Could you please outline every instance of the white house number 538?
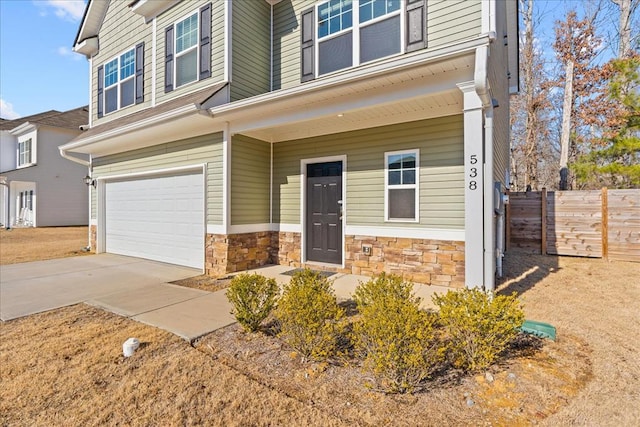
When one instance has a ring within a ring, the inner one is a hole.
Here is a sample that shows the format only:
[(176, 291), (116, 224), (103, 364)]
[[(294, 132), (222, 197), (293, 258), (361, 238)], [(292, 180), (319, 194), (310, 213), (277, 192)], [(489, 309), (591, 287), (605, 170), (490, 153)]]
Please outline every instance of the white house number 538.
[[(478, 175), (478, 170), (476, 166), (471, 166), (469, 176), (471, 179), (469, 182), (469, 189), (472, 190), (476, 190), (477, 188), (477, 182), (475, 179)], [(472, 165), (476, 165), (478, 162), (477, 155), (473, 154), (474, 155), (470, 155), (470, 164)]]

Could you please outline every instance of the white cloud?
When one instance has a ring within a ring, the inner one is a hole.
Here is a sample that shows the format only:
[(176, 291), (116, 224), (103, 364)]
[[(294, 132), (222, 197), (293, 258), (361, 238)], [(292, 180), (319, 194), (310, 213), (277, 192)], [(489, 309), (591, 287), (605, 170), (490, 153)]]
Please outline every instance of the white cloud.
[(46, 7), (40, 11), (40, 16), (47, 16), (47, 8), (53, 8), (53, 13), (58, 17), (67, 21), (76, 22), (82, 18), (85, 7), (85, 0), (47, 0), (45, 1), (35, 1), (34, 3), (39, 7)]
[(10, 120), (15, 119), (20, 117), (20, 114), (14, 111), (13, 109), (13, 105), (3, 99), (0, 99), (0, 117), (6, 119)]
[(83, 57), (81, 55), (74, 52), (69, 48), (64, 46), (60, 46), (62, 47), (58, 47), (56, 51), (58, 55), (59, 55), (63, 57), (68, 57), (74, 60), (79, 60)]

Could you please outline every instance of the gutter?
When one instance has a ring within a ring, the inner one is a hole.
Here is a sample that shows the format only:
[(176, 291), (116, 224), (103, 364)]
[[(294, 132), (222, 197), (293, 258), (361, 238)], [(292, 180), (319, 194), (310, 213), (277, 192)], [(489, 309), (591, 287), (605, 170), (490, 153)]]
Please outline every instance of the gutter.
[[(67, 151), (73, 151), (78, 148), (113, 137), (118, 136), (156, 124), (180, 118), (193, 113), (201, 111), (195, 104), (190, 104), (144, 120), (138, 121), (126, 126), (116, 128), (110, 131), (104, 132), (85, 139), (73, 143), (69, 143), (59, 147), (62, 156), (70, 160), (75, 161), (80, 159), (73, 160), (63, 153)], [(89, 165), (89, 162), (81, 164)]]
[(86, 160), (69, 155), (64, 148), (64, 146), (60, 146), (59, 149), (60, 155), (64, 158), (71, 161), (82, 165), (88, 167), (90, 166), (90, 162)]

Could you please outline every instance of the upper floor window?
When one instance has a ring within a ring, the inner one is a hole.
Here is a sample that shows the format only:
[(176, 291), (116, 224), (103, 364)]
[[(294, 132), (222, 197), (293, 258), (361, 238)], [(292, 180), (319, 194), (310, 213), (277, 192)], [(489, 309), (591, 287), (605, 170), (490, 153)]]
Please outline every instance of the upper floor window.
[(176, 87), (178, 87), (197, 80), (198, 76), (197, 72), (198, 56), (197, 42), (198, 26), (198, 16), (195, 12), (193, 15), (177, 23), (175, 33), (176, 69)]
[(18, 167), (27, 166), (35, 162), (32, 144), (32, 139), (30, 138), (23, 141), (18, 141)]
[(131, 105), (143, 102), (144, 98), (144, 43), (140, 43), (133, 48), (122, 53), (109, 61), (98, 67), (97, 113), (98, 117), (102, 116)]
[(135, 103), (135, 50), (131, 49), (112, 60), (104, 65), (104, 111), (107, 114)]
[(354, 3), (353, 0), (331, 0), (326, 2), (318, 4), (316, 24), (317, 28), (317, 54), (318, 74), (322, 75), (363, 63), (395, 54), (402, 53), (400, 0), (361, 0)]
[(417, 222), (419, 219), (419, 150), (412, 150), (408, 151), (391, 152), (385, 153), (385, 220), (390, 221)]
[(427, 0), (324, 0), (319, 2), (315, 6), (301, 12), (301, 81), (305, 82), (320, 76), (363, 64), (379, 59), (411, 51), (426, 48)]
[(169, 92), (176, 88), (211, 76), (211, 4), (207, 4), (189, 16), (180, 20), (165, 29), (165, 92)]

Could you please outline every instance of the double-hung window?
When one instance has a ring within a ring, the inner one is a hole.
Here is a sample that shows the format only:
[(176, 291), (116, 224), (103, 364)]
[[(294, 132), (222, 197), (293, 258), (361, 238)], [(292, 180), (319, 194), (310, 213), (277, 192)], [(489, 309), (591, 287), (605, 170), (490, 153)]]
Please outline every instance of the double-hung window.
[(97, 113), (98, 119), (104, 115), (134, 104), (144, 103), (144, 42), (141, 42), (131, 49), (124, 52), (107, 62), (100, 65), (97, 70), (98, 81), (97, 90)]
[(419, 222), (419, 150), (408, 150), (406, 151), (389, 152), (385, 153), (385, 221)]
[(317, 42), (317, 60), (318, 76), (402, 52), (402, 17), (400, 0), (330, 0), (318, 4), (316, 14)]
[(135, 103), (135, 82), (136, 60), (135, 49), (132, 49), (122, 54), (110, 61), (104, 64), (104, 111), (107, 114)]
[(212, 4), (208, 3), (197, 11), (165, 28), (165, 92), (169, 92), (184, 85), (207, 78), (211, 76), (211, 54)]
[(34, 163), (32, 144), (32, 139), (30, 138), (23, 141), (18, 141), (18, 167), (27, 166)]
[(176, 87), (198, 80), (198, 13), (194, 14), (183, 20), (176, 23), (175, 30), (176, 76)]

